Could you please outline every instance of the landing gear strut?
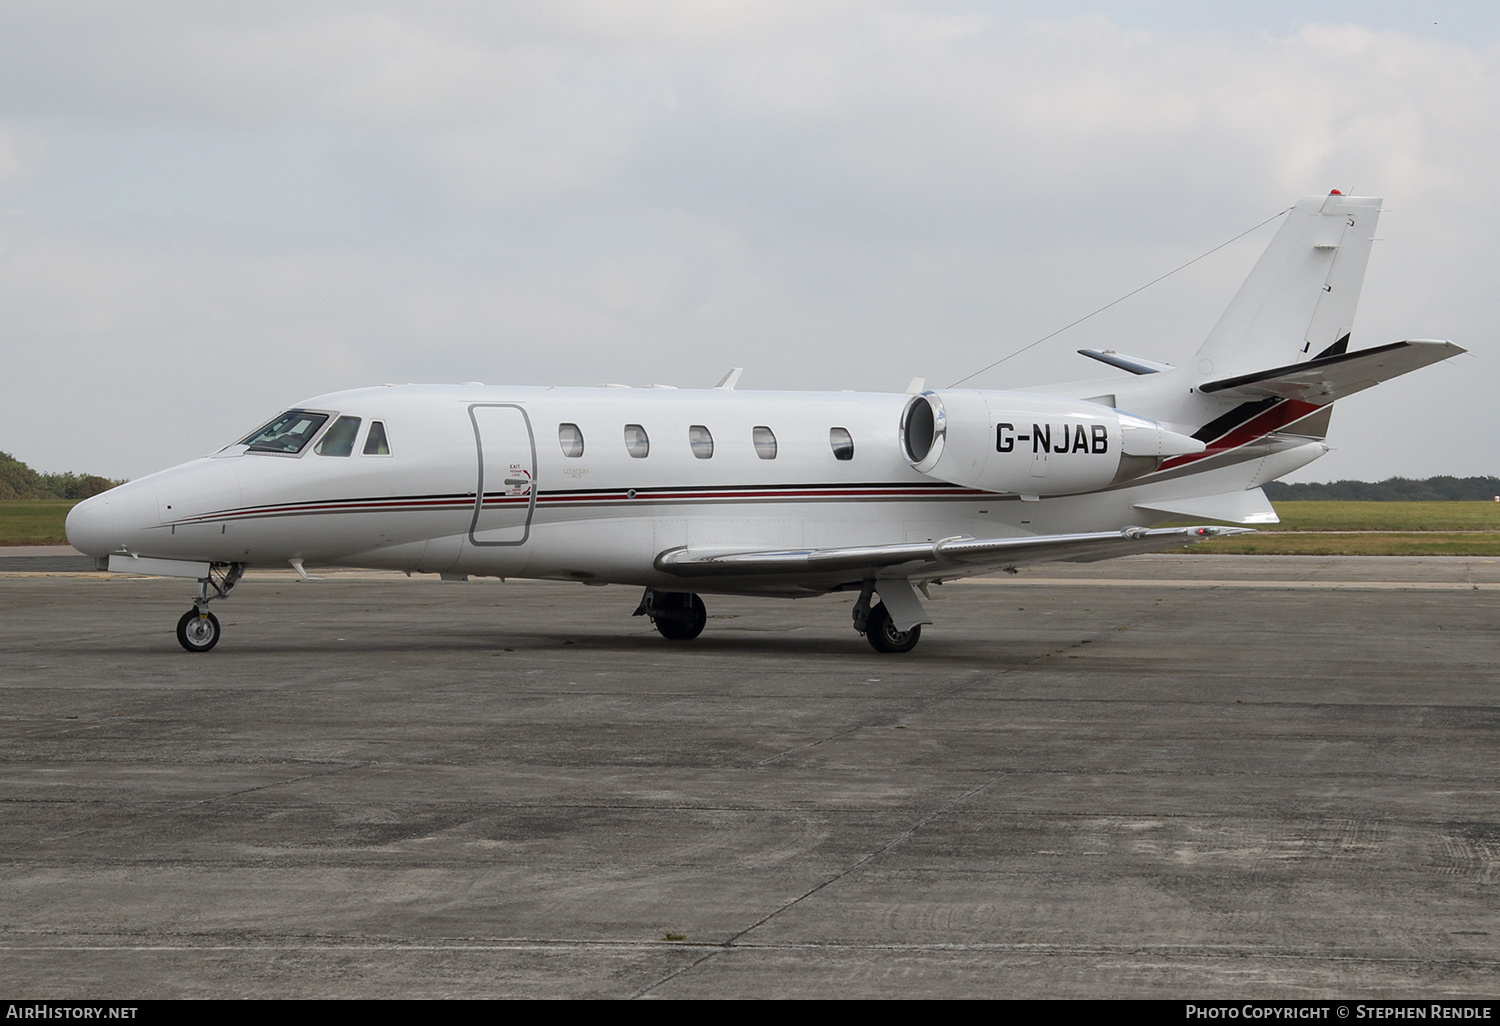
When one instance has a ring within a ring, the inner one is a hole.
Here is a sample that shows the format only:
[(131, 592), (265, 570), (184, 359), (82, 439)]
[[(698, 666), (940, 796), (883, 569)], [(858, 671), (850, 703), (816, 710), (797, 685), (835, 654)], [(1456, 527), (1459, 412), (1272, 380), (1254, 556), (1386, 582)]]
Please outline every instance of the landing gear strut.
[(218, 643), (221, 633), (219, 621), (207, 608), (208, 603), (215, 599), (227, 597), (242, 577), (246, 568), (243, 563), (213, 564), (209, 576), (198, 580), (198, 594), (193, 607), (179, 619), (176, 632), (179, 643), (188, 652), (198, 653), (210, 651)]
[(648, 588), (644, 593), (640, 604), (633, 615), (646, 615), (651, 618), (654, 626), (665, 639), (676, 641), (685, 641), (694, 639), (700, 635), (705, 626), (707, 617), (705, 605), (699, 596), (691, 593), (657, 592)]

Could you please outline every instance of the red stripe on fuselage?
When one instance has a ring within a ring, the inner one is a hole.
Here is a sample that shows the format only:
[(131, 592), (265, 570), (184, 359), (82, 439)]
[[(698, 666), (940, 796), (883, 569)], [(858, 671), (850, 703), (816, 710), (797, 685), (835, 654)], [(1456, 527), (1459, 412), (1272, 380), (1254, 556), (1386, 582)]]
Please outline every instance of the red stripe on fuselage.
[[(597, 504), (637, 504), (661, 501), (713, 503), (718, 502), (836, 499), (932, 499), (972, 498), (989, 494), (979, 490), (936, 484), (932, 485), (787, 488), (720, 487), (705, 489), (640, 489), (633, 498), (626, 489), (590, 492), (556, 493), (538, 492), (537, 505), (554, 506)], [(426, 498), (378, 498), (314, 501), (220, 511), (175, 522), (182, 524), (314, 514), (473, 509), (473, 495)], [(531, 495), (508, 496), (489, 494), (483, 498), (483, 508), (520, 506), (531, 502)]]
[(557, 505), (563, 504), (632, 501), (637, 503), (657, 500), (695, 500), (703, 502), (776, 499), (841, 498), (927, 498), (970, 497), (988, 494), (979, 489), (929, 488), (918, 486), (914, 488), (789, 489), (685, 490), (639, 490), (632, 500), (625, 490), (562, 494), (539, 493), (538, 504)]
[(1319, 409), (1317, 405), (1298, 400), (1285, 400), (1276, 406), (1259, 414), (1208, 443), (1205, 452), (1175, 457), (1165, 460), (1158, 470), (1163, 471), (1182, 466), (1244, 446), (1309, 415)]

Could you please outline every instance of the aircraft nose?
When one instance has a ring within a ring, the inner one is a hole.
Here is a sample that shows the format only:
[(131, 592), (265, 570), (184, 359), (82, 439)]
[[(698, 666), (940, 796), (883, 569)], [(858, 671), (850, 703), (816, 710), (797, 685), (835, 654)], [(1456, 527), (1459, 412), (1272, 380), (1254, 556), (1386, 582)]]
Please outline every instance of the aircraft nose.
[(81, 501), (70, 510), (66, 518), (65, 529), (69, 543), (76, 549), (87, 554), (99, 556), (107, 555), (111, 548), (108, 540), (112, 533), (113, 522), (111, 505), (105, 492)]
[(70, 545), (88, 555), (101, 556), (131, 548), (130, 541), (137, 533), (155, 525), (158, 519), (155, 496), (150, 486), (143, 483), (122, 485), (80, 502), (71, 509), (66, 519), (65, 529)]

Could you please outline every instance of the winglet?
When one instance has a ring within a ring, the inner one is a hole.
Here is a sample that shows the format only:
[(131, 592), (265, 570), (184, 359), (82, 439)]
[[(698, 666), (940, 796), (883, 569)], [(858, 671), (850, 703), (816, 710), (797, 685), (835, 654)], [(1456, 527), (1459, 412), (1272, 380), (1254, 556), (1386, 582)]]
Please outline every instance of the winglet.
[(714, 387), (719, 390), (733, 391), (742, 373), (744, 368), (740, 367), (733, 367)]

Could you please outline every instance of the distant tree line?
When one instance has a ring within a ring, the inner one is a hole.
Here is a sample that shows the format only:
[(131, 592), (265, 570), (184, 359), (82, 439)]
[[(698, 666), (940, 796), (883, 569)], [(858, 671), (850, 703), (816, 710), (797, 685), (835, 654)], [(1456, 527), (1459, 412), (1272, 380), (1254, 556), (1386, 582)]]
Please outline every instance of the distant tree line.
[(91, 475), (70, 473), (40, 474), (6, 452), (0, 452), (0, 500), (27, 499), (80, 500), (97, 494), (124, 482)]
[(1492, 501), (1500, 492), (1500, 477), (1466, 477), (1439, 476), (1421, 480), (1393, 477), (1377, 483), (1347, 480), (1325, 483), (1296, 483), (1271, 482), (1263, 488), (1271, 501), (1324, 500), (1365, 501)]

